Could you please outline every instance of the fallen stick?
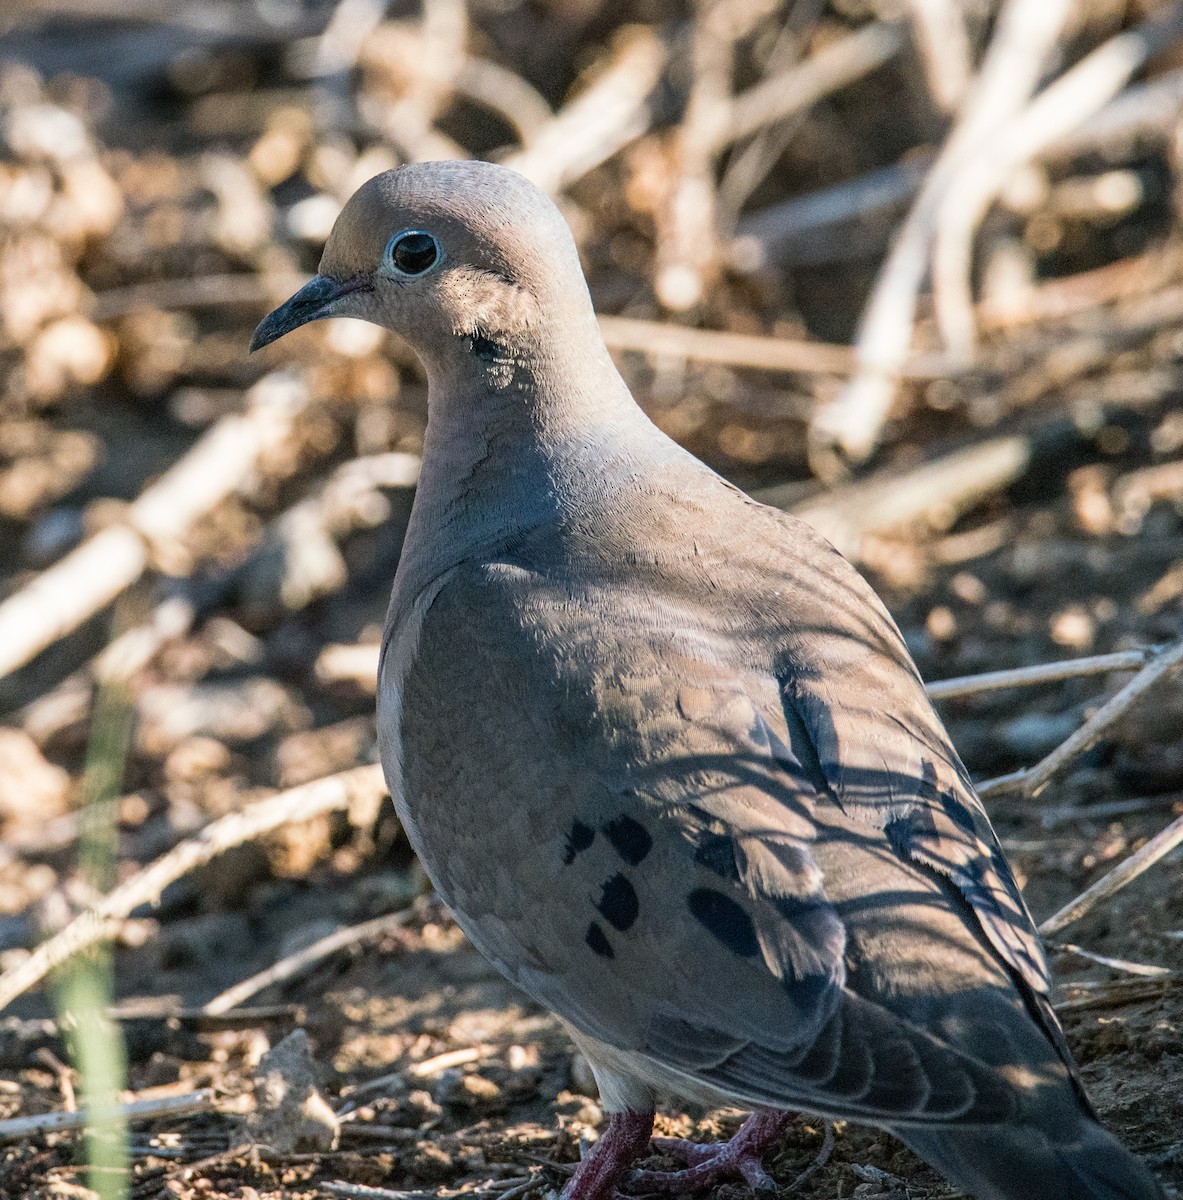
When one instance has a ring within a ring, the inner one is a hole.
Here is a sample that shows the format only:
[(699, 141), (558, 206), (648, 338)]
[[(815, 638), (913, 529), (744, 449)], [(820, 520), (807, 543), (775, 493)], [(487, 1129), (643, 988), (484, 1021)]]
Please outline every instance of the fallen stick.
[(337, 930), (219, 994), (204, 1005), (201, 1010), (204, 1015), (218, 1015), (227, 1013), (266, 988), (296, 977), (339, 951), (405, 927), (413, 915), (413, 909), (407, 909), (391, 914), (386, 914), (363, 923)]
[(114, 1118), (129, 1122), (190, 1115), (213, 1110), (215, 1106), (213, 1089), (204, 1089), (180, 1095), (135, 1100), (107, 1108), (84, 1108), (70, 1112), (57, 1112), (0, 1120), (0, 1143), (7, 1143), (33, 1136), (82, 1129), (95, 1122), (109, 1121)]
[[(1030, 439), (1022, 436), (991, 439), (907, 471), (885, 471), (790, 507), (789, 511), (808, 522), (848, 557), (860, 557), (862, 537), (938, 514), (944, 523), (1024, 474), (1032, 454)], [(755, 499), (783, 508), (785, 492), (774, 487), (753, 492)]]
[(1155, 17), (1106, 41), (1047, 87), (1022, 111), (995, 132), (988, 145), (960, 170), (943, 195), (937, 216), (932, 265), (932, 278), (935, 315), (946, 344), (955, 357), (971, 357), (977, 345), (970, 277), (974, 236), (991, 203), (1016, 170), (1103, 108), (1150, 56), (1169, 45), (1183, 32), (1183, 5), (1168, 5)]
[(815, 469), (824, 476), (837, 474), (836, 450), (850, 459), (862, 460), (871, 454), (896, 392), (900, 369), (910, 350), (920, 287), (929, 268), (932, 245), (943, 200), (957, 177), (1013, 114), (1021, 110), (1039, 82), (1043, 68), (1071, 8), (1071, 0), (1006, 0), (995, 24), (995, 31), (984, 61), (963, 106), (959, 120), (946, 141), (892, 247), (864, 312), (856, 344), (857, 373), (841, 393), (816, 409), (810, 432)]
[(712, 150), (716, 153), (769, 125), (813, 105), (826, 96), (865, 76), (894, 57), (903, 47), (907, 39), (906, 27), (899, 22), (875, 22), (829, 45), (783, 72), (766, 79), (734, 97), (719, 115)]
[(693, 16), (687, 62), (690, 84), (685, 113), (671, 137), (669, 160), (674, 172), (655, 217), (656, 238), (653, 286), (655, 294), (664, 308), (685, 313), (699, 304), (719, 261), (715, 155), (721, 129), (727, 124), (735, 43), (742, 34), (740, 23), (732, 19), (729, 5), (697, 0), (692, 7)]
[(262, 379), (248, 392), (246, 412), (224, 417), (130, 506), (122, 523), (103, 529), (0, 604), (0, 677), (12, 673), (107, 606), (147, 571), (153, 550), (174, 543), (198, 519), (251, 481), (262, 457), (289, 438), (295, 418), (310, 400), (302, 376), (277, 372)]
[(1018, 792), (1031, 799), (1037, 796), (1060, 771), (1089, 750), (1149, 691), (1183, 667), (1183, 639), (1160, 652), (1068, 738), (1034, 766), (988, 782), (978, 789), (980, 795), (990, 795), (1002, 792)]
[(736, 234), (726, 251), (729, 268), (743, 275), (780, 265), (819, 265), (851, 257), (851, 238), (858, 239), (861, 224), (878, 217), (875, 230), (887, 224), (885, 218), (914, 197), (932, 163), (928, 156), (916, 156), (827, 188), (800, 195), (745, 216), (738, 222)]
[(1103, 876), (1076, 898), (1040, 924), (1039, 931), (1046, 938), (1080, 919), (1098, 903), (1115, 894), (1183, 842), (1183, 816), (1180, 816), (1139, 849)]
[(972, 74), (971, 52), (964, 11), (958, 0), (906, 0), (914, 31), (914, 39), (922, 61), (929, 93), (936, 107), (946, 113), (953, 114), (959, 109), (968, 88)]
[(536, 130), (528, 146), (504, 159), (505, 164), (521, 173), (545, 191), (555, 194), (602, 163), (647, 130), (653, 119), (653, 94), (667, 62), (668, 44), (651, 30), (635, 29), (615, 47), (612, 60), (592, 84), (563, 107), (546, 125)]
[(1087, 152), (1106, 151), (1152, 134), (1163, 138), (1170, 137), (1183, 110), (1183, 69), (1175, 69), (1145, 83), (1129, 87), (1089, 119), (1045, 148), (1040, 157), (1052, 161), (1072, 157)]
[(1115, 958), (1099, 954), (1071, 943), (1044, 942), (1046, 949), (1058, 952), (1068, 953), (1099, 965), (1131, 975), (1144, 978), (1164, 978), (1176, 974), (1170, 968)]
[(643, 353), (650, 356), (665, 355), (746, 368), (793, 373), (846, 374), (851, 368), (854, 359), (848, 347), (825, 343), (706, 330), (649, 320), (600, 315), (599, 326), (609, 350)]
[(1095, 985), (1081, 983), (1068, 985), (1073, 990), (1084, 994), (1053, 1002), (1053, 1006), (1059, 1013), (1101, 1008), (1112, 1008), (1142, 1001), (1161, 999), (1167, 991), (1183, 979), (1183, 975), (1174, 974), (1156, 979), (1134, 978), (1106, 982)]
[(314, 675), (318, 682), (325, 684), (345, 682), (353, 683), (372, 694), (376, 691), (376, 674), (381, 649), (379, 643), (368, 643), (354, 644), (331, 644), (324, 647), (317, 658), (314, 667)]
[(372, 765), (355, 768), (273, 795), (212, 822), (192, 838), (184, 840), (69, 922), (64, 928), (36, 948), (26, 959), (0, 975), (0, 1011), (78, 952), (111, 938), (121, 922), (140, 906), (156, 904), (166, 886), (233, 847), (256, 838), (286, 824), (306, 821), (323, 813), (347, 809), (358, 814), (357, 821), (361, 824), (387, 793), (380, 766)]
[(1078, 677), (1140, 668), (1153, 658), (1153, 651), (1133, 650), (1008, 670), (1004, 670), (931, 682), (926, 685), (929, 697), (935, 700), (961, 698), (1007, 688), (1031, 686)]

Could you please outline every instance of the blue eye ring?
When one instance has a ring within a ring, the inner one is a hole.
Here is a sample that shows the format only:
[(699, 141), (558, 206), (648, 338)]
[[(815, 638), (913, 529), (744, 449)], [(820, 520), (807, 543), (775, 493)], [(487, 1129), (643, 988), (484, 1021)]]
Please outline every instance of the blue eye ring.
[(431, 234), (423, 230), (407, 229), (396, 232), (388, 242), (384, 255), (384, 263), (398, 275), (415, 276), (424, 274), (438, 263), (442, 253), (437, 239)]

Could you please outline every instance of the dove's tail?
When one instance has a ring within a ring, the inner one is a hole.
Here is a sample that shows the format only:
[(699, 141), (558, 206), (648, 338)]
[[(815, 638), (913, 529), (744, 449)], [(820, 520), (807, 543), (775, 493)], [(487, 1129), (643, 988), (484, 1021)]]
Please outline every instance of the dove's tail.
[(893, 1130), (912, 1150), (977, 1200), (1163, 1200), (1164, 1192), (1147, 1167), (1095, 1121), (1082, 1113), (1060, 1127), (1043, 1130), (1032, 1125), (931, 1129), (905, 1128)]

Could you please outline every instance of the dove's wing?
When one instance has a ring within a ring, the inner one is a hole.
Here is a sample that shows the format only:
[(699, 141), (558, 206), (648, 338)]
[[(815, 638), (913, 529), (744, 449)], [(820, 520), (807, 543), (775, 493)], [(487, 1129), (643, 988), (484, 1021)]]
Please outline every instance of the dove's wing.
[[(981, 830), (927, 772), (929, 760), (959, 770), (934, 716), (909, 730), (907, 708), (930, 709), (892, 623), (858, 576), (834, 555), (835, 577), (815, 575), (772, 523), (776, 546), (726, 547), (734, 594), (713, 596), (710, 546), (698, 543), (672, 561), (629, 564), (628, 587), (620, 587), (610, 559), (570, 571), (571, 547), (528, 542), (497, 561), (454, 568), (424, 610), (413, 643), (387, 655), (383, 692), (399, 695), (400, 813), (437, 886), (476, 945), (507, 974), (586, 1036), (684, 1078), (749, 1103), (798, 1107), (889, 1123), (1005, 1120), (1017, 1101), (996, 1067), (1064, 1072), (1026, 1013), (1013, 979), (1032, 967), (989, 922), (1031, 927), (983, 815)], [(880, 658), (886, 642), (907, 682), (889, 672), (872, 695), (839, 659)], [(883, 743), (849, 754), (854, 723), (903, 697), (903, 710), (871, 727)], [(843, 603), (859, 618), (852, 634), (834, 618)]]

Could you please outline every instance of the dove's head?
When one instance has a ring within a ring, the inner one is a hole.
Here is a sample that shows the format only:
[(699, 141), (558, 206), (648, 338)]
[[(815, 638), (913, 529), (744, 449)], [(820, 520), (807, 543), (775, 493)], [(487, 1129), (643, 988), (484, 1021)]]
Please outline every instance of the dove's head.
[(250, 349), (264, 347), (295, 328), (319, 318), (348, 316), (373, 322), (401, 334), (431, 367), (469, 356), (521, 355), (550, 328), (595, 320), (573, 240), (559, 210), (537, 187), (511, 169), (477, 161), (443, 161), (408, 165), (373, 177), (352, 196), (335, 222), (314, 279), (258, 324)]

